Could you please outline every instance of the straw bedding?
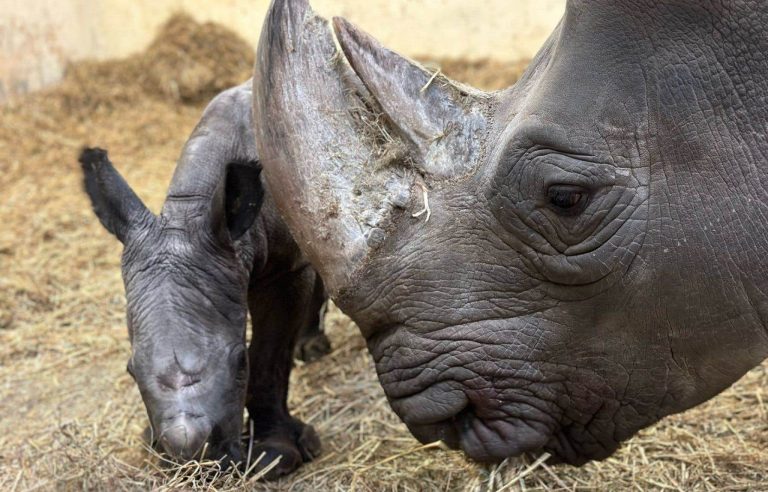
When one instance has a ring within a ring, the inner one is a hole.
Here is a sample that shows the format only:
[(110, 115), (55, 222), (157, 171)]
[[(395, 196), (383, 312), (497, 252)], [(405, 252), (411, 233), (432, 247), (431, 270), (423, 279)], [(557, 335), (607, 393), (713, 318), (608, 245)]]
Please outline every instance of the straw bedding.
[[(324, 452), (316, 461), (281, 481), (264, 485), (251, 476), (217, 473), (215, 467), (192, 464), (162, 469), (140, 439), (146, 420), (138, 391), (124, 368), (130, 351), (124, 324), (124, 301), (119, 272), (120, 245), (98, 225), (81, 190), (76, 153), (83, 144), (107, 146), (116, 165), (153, 210), (158, 210), (180, 149), (197, 120), (205, 102), (219, 90), (249, 78), (253, 49), (221, 26), (197, 23), (180, 15), (168, 23), (147, 51), (125, 60), (74, 65), (61, 85), (0, 109), (0, 485), (0, 490), (238, 490), (243, 488), (277, 490), (751, 490), (768, 489), (768, 365), (756, 368), (730, 389), (708, 403), (640, 433), (610, 459), (580, 468), (531, 464), (536, 457), (485, 467), (467, 462), (460, 453), (432, 446), (420, 447), (388, 407), (363, 342), (352, 323), (335, 309), (330, 312), (327, 325), (335, 351), (324, 359), (294, 371), (290, 403), (294, 413), (315, 426), (324, 442)], [(492, 61), (431, 60), (457, 79), (489, 88), (504, 87), (518, 76), (524, 64), (503, 64)]]

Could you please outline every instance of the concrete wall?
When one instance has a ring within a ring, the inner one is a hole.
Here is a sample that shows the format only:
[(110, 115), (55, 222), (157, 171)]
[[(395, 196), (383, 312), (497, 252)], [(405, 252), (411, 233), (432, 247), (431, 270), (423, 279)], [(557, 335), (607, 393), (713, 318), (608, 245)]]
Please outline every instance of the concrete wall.
[[(0, 0), (0, 101), (57, 82), (67, 61), (88, 58), (106, 59), (125, 56), (142, 49), (150, 42), (158, 27), (172, 12), (187, 11), (200, 21), (213, 20), (229, 26), (255, 45), (269, 0)], [(325, 16), (341, 15), (356, 23), (392, 48), (407, 55), (428, 55), (474, 58), (490, 57), (502, 60), (514, 60), (534, 54), (561, 16), (565, 0), (312, 0), (314, 8)]]

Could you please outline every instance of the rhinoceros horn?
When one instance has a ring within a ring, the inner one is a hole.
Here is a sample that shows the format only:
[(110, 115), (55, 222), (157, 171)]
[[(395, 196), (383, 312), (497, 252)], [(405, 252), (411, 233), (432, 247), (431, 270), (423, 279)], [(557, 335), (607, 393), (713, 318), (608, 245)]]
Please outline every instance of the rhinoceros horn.
[(278, 207), (296, 239), (325, 280), (331, 294), (345, 289), (366, 259), (395, 230), (416, 224), (412, 212), (422, 207), (423, 191), (438, 183), (471, 173), (478, 164), (481, 142), (485, 134), (488, 95), (451, 81), (389, 50), (341, 18), (334, 19), (334, 30), (310, 9), (307, 0), (274, 0), (263, 27), (254, 75), (254, 120), (258, 150), (266, 177)]

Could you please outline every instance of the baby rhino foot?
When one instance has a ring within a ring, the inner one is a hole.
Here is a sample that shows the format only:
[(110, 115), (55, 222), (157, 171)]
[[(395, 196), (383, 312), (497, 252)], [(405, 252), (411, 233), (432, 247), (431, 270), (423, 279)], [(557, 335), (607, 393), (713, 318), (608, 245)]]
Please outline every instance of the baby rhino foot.
[(312, 362), (331, 352), (331, 347), (330, 342), (324, 332), (316, 332), (311, 334), (303, 336), (297, 341), (294, 352), (294, 357), (305, 362)]
[(321, 453), (321, 443), (313, 427), (291, 417), (290, 420), (273, 427), (268, 434), (254, 441), (251, 456), (252, 461), (259, 460), (257, 465), (253, 468), (255, 474), (268, 468), (274, 461), (279, 460), (263, 477), (267, 480), (273, 480), (290, 473), (303, 464), (311, 461)]

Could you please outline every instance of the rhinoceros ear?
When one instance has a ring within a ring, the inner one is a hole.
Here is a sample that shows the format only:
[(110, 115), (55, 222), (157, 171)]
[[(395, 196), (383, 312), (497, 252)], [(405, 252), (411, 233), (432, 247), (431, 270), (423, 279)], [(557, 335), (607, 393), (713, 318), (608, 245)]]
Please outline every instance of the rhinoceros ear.
[(261, 168), (257, 160), (247, 162), (232, 162), (227, 165), (225, 176), (212, 197), (211, 218), (213, 230), (219, 239), (225, 241), (236, 241), (251, 227), (258, 215), (263, 201), (264, 191), (260, 179)]
[(479, 152), (485, 118), (482, 112), (482, 102), (486, 97), (484, 93), (452, 81), (436, 72), (429, 72), (423, 67), (382, 46), (379, 42), (342, 18), (336, 17), (333, 22), (339, 43), (352, 68), (373, 96), (400, 137), (412, 148), (411, 158), (424, 172), (438, 178), (451, 177), (467, 173), (475, 164), (475, 158)]
[(103, 226), (124, 244), (130, 232), (145, 224), (154, 217), (122, 177), (113, 166), (108, 157), (107, 151), (99, 148), (85, 148), (79, 158), (84, 175), (84, 187), (91, 201), (93, 209)]

